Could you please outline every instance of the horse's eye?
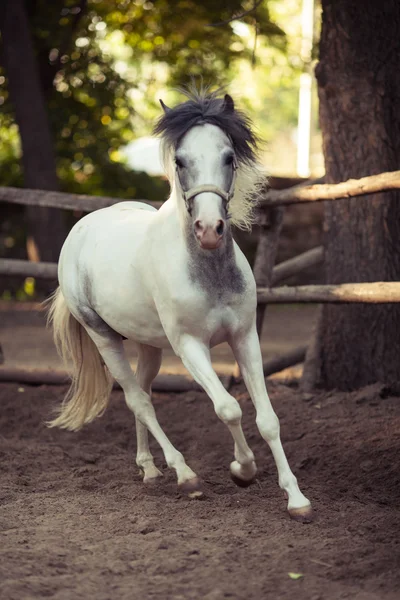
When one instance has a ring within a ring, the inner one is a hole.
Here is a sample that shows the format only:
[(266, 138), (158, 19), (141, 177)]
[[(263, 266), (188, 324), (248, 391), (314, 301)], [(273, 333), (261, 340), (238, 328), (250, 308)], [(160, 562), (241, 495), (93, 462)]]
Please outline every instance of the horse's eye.
[(234, 155), (233, 154), (229, 154), (231, 155), (226, 156), (225, 160), (225, 164), (227, 165), (231, 165), (233, 163), (234, 159)]
[(181, 159), (180, 159), (176, 157), (175, 159), (175, 163), (178, 168), (183, 168), (184, 166), (184, 165)]

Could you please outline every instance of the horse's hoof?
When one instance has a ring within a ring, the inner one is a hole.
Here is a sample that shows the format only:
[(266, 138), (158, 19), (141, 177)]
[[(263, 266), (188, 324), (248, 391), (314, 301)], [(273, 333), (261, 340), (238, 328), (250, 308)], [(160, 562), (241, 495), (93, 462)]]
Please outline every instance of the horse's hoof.
[(159, 475), (153, 476), (147, 476), (143, 478), (143, 483), (147, 486), (153, 486), (159, 483), (160, 480), (162, 476), (161, 472)]
[(247, 477), (243, 477), (243, 468), (237, 461), (233, 461), (230, 466), (230, 472), (232, 481), (238, 486), (244, 488), (249, 486), (254, 483), (255, 479), (256, 471), (257, 471), (254, 461), (251, 465), (247, 465), (247, 470), (250, 470), (250, 475), (248, 472)]
[(255, 477), (251, 478), (252, 479), (246, 480), (242, 479), (232, 473), (231, 474), (231, 478), (234, 483), (239, 487), (245, 488), (250, 486), (251, 485), (255, 482)]
[(143, 483), (150, 486), (158, 483), (161, 477), (163, 477), (163, 473), (157, 469), (154, 465), (153, 467), (147, 468), (146, 469), (140, 468), (139, 471), (143, 478)]
[(308, 505), (303, 507), (297, 508), (288, 509), (289, 514), (292, 519), (298, 522), (305, 524), (310, 523), (314, 520), (314, 516), (313, 511), (311, 505)]
[(203, 493), (200, 479), (197, 477), (195, 477), (186, 481), (181, 484), (179, 484), (179, 488), (181, 492), (182, 492), (186, 495), (191, 499), (198, 499), (202, 497)]

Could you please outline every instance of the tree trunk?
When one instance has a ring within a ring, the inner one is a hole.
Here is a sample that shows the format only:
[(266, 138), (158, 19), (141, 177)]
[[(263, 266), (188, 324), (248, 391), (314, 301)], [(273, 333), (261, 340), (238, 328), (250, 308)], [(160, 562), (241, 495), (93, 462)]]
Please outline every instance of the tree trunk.
[[(22, 161), (25, 187), (34, 189), (53, 190), (58, 189), (55, 159), (44, 97), (41, 87), (38, 68), (33, 46), (28, 20), (23, 0), (8, 0), (0, 5), (0, 27), (2, 39), (4, 66), (7, 72), (10, 97), (14, 107), (22, 145)], [(56, 209), (33, 207), (26, 207), (28, 234), (34, 239), (39, 259), (52, 262), (57, 261), (62, 244), (65, 238), (65, 230), (62, 213)]]
[[(320, 103), (320, 120), (323, 136), (327, 184), (398, 169), (400, 162), (400, 79), (398, 75), (400, 62), (400, 2), (396, 0), (381, 2), (377, 0), (322, 0), (323, 13), (319, 63), (316, 70)], [(362, 199), (351, 199), (325, 203), (325, 245), (326, 283), (333, 284), (351, 282), (396, 281), (400, 279), (400, 191), (391, 191), (372, 195)], [(349, 390), (378, 381), (387, 382), (400, 380), (400, 304), (374, 305), (324, 305), (321, 328), (321, 381), (324, 387)]]

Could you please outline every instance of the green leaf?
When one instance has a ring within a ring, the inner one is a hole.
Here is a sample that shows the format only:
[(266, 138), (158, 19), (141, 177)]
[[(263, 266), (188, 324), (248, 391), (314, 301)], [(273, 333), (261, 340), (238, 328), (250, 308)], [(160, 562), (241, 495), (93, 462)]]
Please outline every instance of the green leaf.
[(293, 580), (297, 580), (305, 576), (301, 573), (292, 572), (288, 572), (288, 576)]

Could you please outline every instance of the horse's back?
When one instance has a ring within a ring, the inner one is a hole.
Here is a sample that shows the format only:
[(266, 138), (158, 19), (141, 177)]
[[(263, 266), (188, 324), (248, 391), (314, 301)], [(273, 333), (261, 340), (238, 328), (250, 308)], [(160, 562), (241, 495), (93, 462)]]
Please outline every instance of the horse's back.
[(147, 231), (158, 211), (153, 207), (140, 202), (130, 201), (125, 201), (91, 213), (84, 217), (74, 225), (65, 242), (61, 252), (59, 264), (59, 278), (62, 288), (81, 283), (77, 281), (85, 273), (96, 279), (97, 277), (103, 281), (112, 280), (114, 275), (122, 277), (126, 276), (125, 270), (129, 270), (129, 265), (134, 262), (140, 247), (145, 243), (148, 236)]
[(133, 209), (150, 211), (157, 212), (157, 209), (151, 205), (144, 202), (136, 201), (124, 201), (113, 205), (109, 208), (120, 210), (129, 210)]
[(91, 212), (78, 221), (71, 230), (66, 240), (65, 247), (78, 246), (80, 251), (82, 244), (86, 244), (93, 245), (94, 237), (98, 243), (103, 237), (105, 242), (108, 247), (114, 237), (116, 247), (124, 236), (129, 236), (136, 233), (140, 238), (143, 234), (147, 225), (151, 222), (158, 211), (153, 206), (137, 201), (123, 201), (102, 209)]

